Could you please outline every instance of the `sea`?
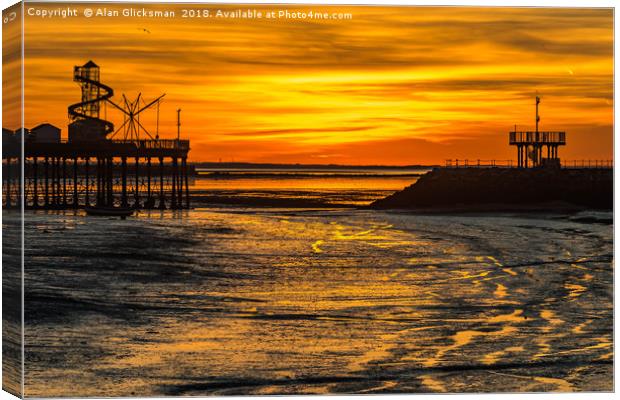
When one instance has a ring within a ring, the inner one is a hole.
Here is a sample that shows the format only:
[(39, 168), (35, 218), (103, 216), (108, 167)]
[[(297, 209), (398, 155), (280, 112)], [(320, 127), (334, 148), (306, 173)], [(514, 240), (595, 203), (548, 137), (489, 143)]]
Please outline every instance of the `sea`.
[(428, 167), (394, 168), (328, 168), (297, 168), (292, 167), (275, 169), (263, 168), (231, 168), (224, 170), (217, 168), (197, 168), (197, 174), (191, 181), (192, 203), (200, 205), (218, 204), (223, 205), (238, 205), (281, 206), (289, 208), (330, 207), (361, 207), (415, 183), (419, 177), (432, 169)]
[[(374, 211), (362, 206), (414, 183), (421, 171), (247, 171), (202, 171), (192, 181), (191, 191), (198, 199), (194, 209), (178, 211), (143, 211), (129, 218), (88, 217), (81, 211), (27, 211), (25, 219), (25, 395), (36, 397), (323, 394), (613, 391), (613, 216), (611, 212), (549, 213), (421, 214), (399, 211)], [(18, 224), (19, 215), (5, 210), (2, 225)], [(3, 241), (19, 240), (6, 230)], [(283, 201), (265, 205), (260, 199)]]

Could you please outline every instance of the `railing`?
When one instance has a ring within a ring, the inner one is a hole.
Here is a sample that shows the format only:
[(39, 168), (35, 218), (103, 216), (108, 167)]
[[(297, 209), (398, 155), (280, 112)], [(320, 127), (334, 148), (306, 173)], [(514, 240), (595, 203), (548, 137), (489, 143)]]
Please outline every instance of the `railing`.
[(572, 169), (595, 168), (613, 168), (614, 165), (613, 160), (562, 160), (562, 167)]
[(113, 143), (118, 144), (135, 144), (140, 149), (189, 149), (190, 140), (163, 139), (159, 139), (157, 140), (112, 140)]
[[(125, 144), (131, 144), (135, 145), (140, 149), (180, 149), (182, 150), (189, 149), (190, 144), (190, 140), (163, 139), (154, 140), (156, 139), (142, 140), (127, 140), (120, 139), (116, 140), (94, 141), (85, 141), (84, 143), (92, 144), (93, 143), (102, 143)], [(58, 141), (50, 142), (33, 142), (31, 143), (44, 144), (57, 144), (80, 143), (75, 141), (71, 142), (68, 139), (64, 138)]]
[(459, 159), (446, 159), (445, 166), (449, 168), (493, 168), (497, 167), (506, 168), (511, 168), (516, 167), (516, 162), (513, 160), (485, 160), (477, 159), (479, 160)]
[(534, 132), (530, 131), (518, 132), (513, 131), (509, 133), (509, 141), (510, 145), (517, 144), (530, 144), (534, 143), (545, 144), (549, 144), (566, 145), (566, 136), (565, 132), (559, 132), (546, 131)]
[[(518, 165), (515, 160), (480, 160), (458, 159), (447, 159), (445, 162), (445, 168), (518, 168)], [(593, 169), (600, 168), (613, 168), (613, 160), (587, 160), (561, 160), (561, 168), (578, 169), (589, 168)]]

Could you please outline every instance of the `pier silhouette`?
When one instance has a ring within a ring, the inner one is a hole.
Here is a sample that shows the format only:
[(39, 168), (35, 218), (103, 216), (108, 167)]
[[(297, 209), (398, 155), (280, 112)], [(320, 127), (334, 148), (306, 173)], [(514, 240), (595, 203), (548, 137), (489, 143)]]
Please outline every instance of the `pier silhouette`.
[[(69, 116), (72, 121), (68, 127), (68, 137), (65, 141), (60, 138), (60, 130), (50, 125), (43, 128), (30, 130), (21, 128), (14, 132), (3, 128), (3, 208), (21, 207), (23, 183), (23, 207), (30, 209), (72, 209), (94, 207), (107, 207), (175, 209), (190, 208), (188, 155), (190, 148), (190, 140), (181, 140), (179, 131), (176, 139), (159, 139), (159, 131), (154, 138), (137, 118), (138, 114), (153, 105), (159, 103), (161, 96), (142, 108), (138, 107), (140, 97), (134, 102), (129, 102), (123, 94), (124, 106), (118, 105), (111, 100), (114, 90), (100, 81), (100, 69), (92, 60), (81, 66), (75, 66), (73, 78), (81, 87), (81, 101), (68, 107)], [(100, 110), (106, 104), (110, 104), (125, 114), (125, 122), (115, 131), (113, 122), (100, 118)], [(113, 139), (120, 131), (124, 131), (124, 139)], [(22, 145), (23, 149), (23, 180), (21, 175)]]

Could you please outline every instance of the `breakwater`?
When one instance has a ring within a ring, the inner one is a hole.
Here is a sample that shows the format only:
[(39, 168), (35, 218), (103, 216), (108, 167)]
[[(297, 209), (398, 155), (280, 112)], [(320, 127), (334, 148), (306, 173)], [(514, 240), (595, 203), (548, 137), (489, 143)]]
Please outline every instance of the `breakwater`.
[(547, 209), (561, 205), (578, 208), (611, 209), (613, 205), (613, 169), (531, 169), (485, 168), (437, 168), (424, 175), (414, 184), (385, 198), (373, 202), (370, 207), (378, 209), (447, 209), (480, 211), (489, 210), (511, 210), (540, 208)]

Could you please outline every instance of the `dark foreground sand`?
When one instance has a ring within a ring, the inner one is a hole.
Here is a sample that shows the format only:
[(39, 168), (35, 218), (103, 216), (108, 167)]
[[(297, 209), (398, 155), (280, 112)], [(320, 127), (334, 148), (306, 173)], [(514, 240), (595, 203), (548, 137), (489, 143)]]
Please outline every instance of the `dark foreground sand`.
[[(553, 214), (418, 215), (360, 210), (252, 210), (217, 208), (178, 213), (144, 213), (126, 220), (89, 218), (84, 215), (29, 213), (26, 223), (26, 396), (93, 396), (327, 393), (612, 391), (612, 307), (613, 293), (611, 213)], [(15, 217), (5, 212), (4, 224)]]

